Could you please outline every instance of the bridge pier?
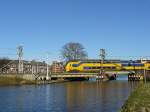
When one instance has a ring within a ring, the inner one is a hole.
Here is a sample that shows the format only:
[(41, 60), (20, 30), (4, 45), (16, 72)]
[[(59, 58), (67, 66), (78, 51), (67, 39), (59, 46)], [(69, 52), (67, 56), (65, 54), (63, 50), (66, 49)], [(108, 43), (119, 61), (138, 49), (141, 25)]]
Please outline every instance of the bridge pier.
[(97, 75), (96, 78), (96, 80), (104, 80), (104, 76), (102, 75)]
[(129, 73), (128, 76), (128, 80), (131, 81), (139, 81), (144, 80), (144, 75), (142, 74)]

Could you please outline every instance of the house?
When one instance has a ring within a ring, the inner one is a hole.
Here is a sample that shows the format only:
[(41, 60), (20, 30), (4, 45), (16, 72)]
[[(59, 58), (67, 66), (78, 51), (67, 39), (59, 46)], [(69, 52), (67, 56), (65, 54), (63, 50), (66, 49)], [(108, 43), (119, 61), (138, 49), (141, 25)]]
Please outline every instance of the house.
[(61, 62), (53, 61), (51, 67), (50, 68), (50, 72), (53, 73), (60, 73), (64, 72), (64, 67), (63, 62)]
[[(23, 73), (27, 73), (32, 74), (37, 73), (41, 74), (45, 74), (47, 71), (47, 64), (44, 62), (38, 62), (34, 60), (30, 61), (28, 61), (24, 60), (23, 63)], [(18, 73), (18, 69), (19, 61), (17, 60), (13, 60), (7, 59), (3, 60), (5, 59), (0, 59), (0, 72), (3, 73)]]

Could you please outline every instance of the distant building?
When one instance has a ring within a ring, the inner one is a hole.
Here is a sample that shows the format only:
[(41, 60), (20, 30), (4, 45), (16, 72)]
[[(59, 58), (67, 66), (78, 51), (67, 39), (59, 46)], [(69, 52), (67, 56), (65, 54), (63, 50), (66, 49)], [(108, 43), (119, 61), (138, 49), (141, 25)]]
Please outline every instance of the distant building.
[(63, 62), (61, 62), (53, 61), (53, 62), (50, 68), (51, 73), (60, 73), (64, 72), (64, 67)]
[[(47, 64), (44, 62), (39, 62), (32, 60), (34, 61), (24, 61), (23, 68), (23, 73), (27, 73), (32, 74), (30, 73), (35, 74), (35, 73), (38, 74), (36, 73), (42, 74), (46, 74), (47, 70)], [(18, 60), (7, 60), (7, 64), (6, 62), (2, 64), (4, 65), (2, 67), (1, 65), (0, 72), (1, 73), (18, 73), (18, 62), (19, 64)], [(1, 63), (2, 62), (3, 62), (2, 58), (1, 60), (0, 58), (0, 65)]]

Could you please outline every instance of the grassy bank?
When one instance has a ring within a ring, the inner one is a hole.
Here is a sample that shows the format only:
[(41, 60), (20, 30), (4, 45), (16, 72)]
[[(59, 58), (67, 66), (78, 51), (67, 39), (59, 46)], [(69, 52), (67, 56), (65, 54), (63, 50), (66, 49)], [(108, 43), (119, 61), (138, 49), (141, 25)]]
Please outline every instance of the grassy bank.
[(123, 107), (122, 106), (121, 112), (150, 112), (150, 82), (148, 83), (144, 85), (144, 84), (139, 86), (131, 95)]
[(31, 81), (19, 78), (15, 77), (0, 77), (0, 86), (11, 85), (16, 85), (29, 84), (35, 84), (35, 82), (33, 81)]

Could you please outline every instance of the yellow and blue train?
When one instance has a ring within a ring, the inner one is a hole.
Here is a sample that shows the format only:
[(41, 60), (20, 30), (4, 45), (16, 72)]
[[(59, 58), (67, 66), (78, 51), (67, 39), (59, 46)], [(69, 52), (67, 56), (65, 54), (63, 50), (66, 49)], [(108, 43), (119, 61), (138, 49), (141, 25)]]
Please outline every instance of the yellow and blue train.
[(73, 61), (69, 61), (66, 65), (65, 68), (66, 72), (99, 72), (102, 67), (105, 70), (117, 71), (122, 70), (145, 70), (143, 69), (147, 70), (150, 70), (150, 62), (148, 61), (144, 63), (141, 62), (141, 60), (130, 61), (118, 60), (105, 60), (103, 64), (101, 64), (101, 60), (71, 60)]

